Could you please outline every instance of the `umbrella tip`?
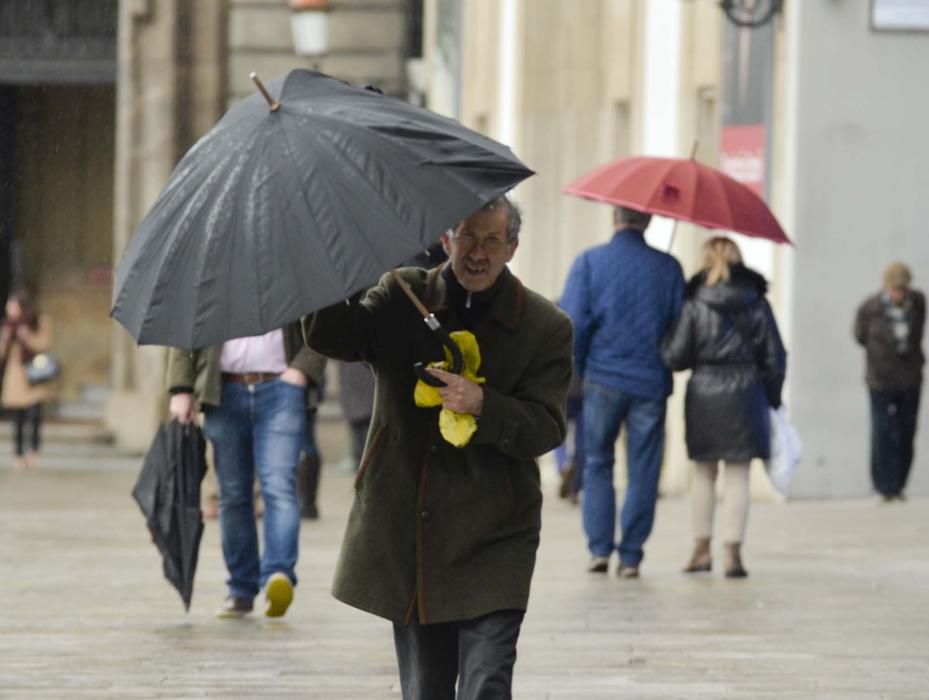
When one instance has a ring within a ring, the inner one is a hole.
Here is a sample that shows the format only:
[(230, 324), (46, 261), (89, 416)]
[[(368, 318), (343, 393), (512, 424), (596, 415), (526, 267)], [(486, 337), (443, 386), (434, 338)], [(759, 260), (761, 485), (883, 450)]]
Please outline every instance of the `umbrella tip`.
[(272, 97), (255, 71), (252, 71), (249, 75), (250, 79), (254, 82), (259, 91), (269, 104), (269, 111), (276, 112), (280, 107), (280, 103)]

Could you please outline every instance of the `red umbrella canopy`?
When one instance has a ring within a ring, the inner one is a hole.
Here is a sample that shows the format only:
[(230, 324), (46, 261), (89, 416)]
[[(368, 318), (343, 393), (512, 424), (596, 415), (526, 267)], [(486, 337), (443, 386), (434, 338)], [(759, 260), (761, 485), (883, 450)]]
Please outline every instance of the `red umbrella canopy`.
[(629, 157), (599, 166), (563, 188), (563, 192), (588, 199), (631, 208), (716, 229), (731, 231), (780, 243), (791, 243), (780, 225), (764, 201), (748, 187), (719, 171), (701, 164), (692, 159), (678, 159), (651, 157)]

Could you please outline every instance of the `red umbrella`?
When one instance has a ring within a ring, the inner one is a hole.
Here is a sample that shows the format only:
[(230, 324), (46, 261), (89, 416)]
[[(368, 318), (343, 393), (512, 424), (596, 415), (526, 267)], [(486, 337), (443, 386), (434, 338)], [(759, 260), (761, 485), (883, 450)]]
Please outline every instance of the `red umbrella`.
[(763, 200), (748, 187), (719, 171), (701, 164), (694, 160), (651, 157), (629, 157), (601, 165), (563, 188), (565, 193), (693, 223), (710, 228), (727, 230), (780, 243), (791, 243), (780, 225)]

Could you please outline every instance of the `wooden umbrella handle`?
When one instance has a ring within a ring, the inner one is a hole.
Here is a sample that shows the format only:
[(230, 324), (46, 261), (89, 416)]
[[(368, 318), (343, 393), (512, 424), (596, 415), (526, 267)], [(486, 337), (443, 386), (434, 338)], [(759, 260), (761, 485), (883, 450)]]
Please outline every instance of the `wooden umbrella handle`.
[[(451, 365), (449, 371), (456, 374), (460, 373), (463, 365), (461, 350), (446, 331), (416, 295), (406, 281), (393, 268), (390, 272), (392, 278), (400, 287), (421, 314), (424, 320), (432, 331), (438, 334), (444, 346), (447, 347), (452, 357)], [(415, 374), (424, 382), (435, 387), (442, 387), (446, 384), (428, 373), (423, 363), (417, 363), (414, 367)]]
[(424, 318), (428, 317), (431, 313), (425, 306), (412, 290), (408, 283), (402, 279), (395, 269), (391, 269), (390, 273), (393, 279), (400, 287)]

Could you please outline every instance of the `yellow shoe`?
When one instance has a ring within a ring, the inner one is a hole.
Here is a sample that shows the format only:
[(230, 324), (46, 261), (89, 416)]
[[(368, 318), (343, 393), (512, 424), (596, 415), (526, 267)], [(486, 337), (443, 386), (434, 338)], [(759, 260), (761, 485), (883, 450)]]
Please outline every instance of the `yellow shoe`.
[(265, 587), (265, 594), (267, 602), (265, 613), (266, 617), (280, 617), (284, 615), (289, 607), (293, 599), (293, 586), (287, 575), (281, 572), (277, 572), (269, 578)]

